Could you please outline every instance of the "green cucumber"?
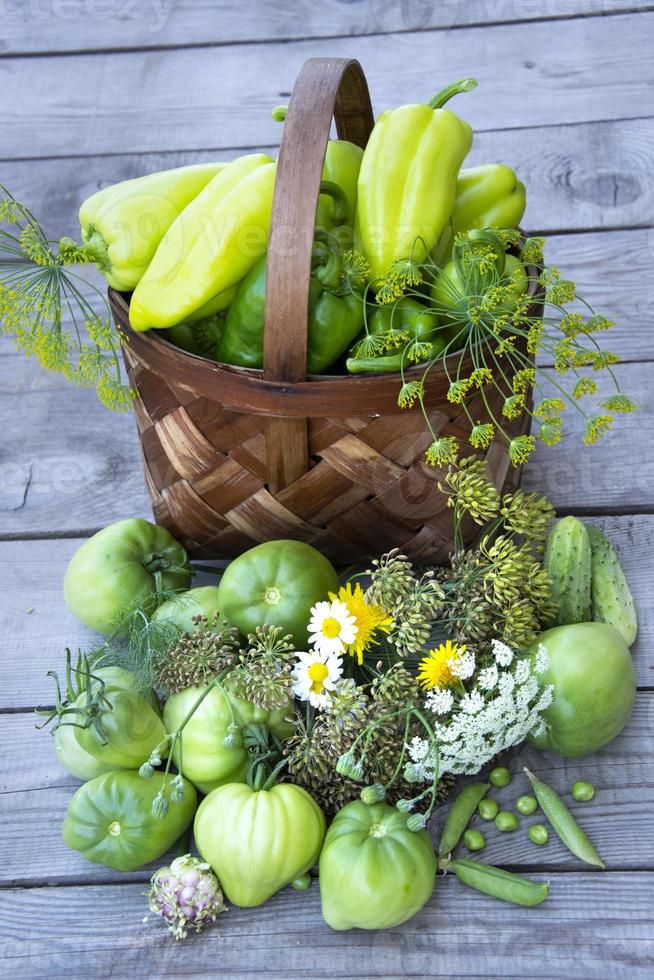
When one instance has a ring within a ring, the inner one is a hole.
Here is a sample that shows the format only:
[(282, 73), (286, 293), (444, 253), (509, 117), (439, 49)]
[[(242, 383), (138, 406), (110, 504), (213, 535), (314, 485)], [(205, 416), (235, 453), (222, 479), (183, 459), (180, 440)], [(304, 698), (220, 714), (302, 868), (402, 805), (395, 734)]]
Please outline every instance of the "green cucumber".
[(637, 615), (633, 598), (616, 550), (603, 533), (595, 526), (588, 524), (586, 526), (591, 548), (591, 585), (592, 617), (594, 621), (607, 623), (617, 629), (623, 637), (627, 645), (631, 646), (635, 640), (638, 628)]
[(584, 524), (575, 517), (569, 516), (558, 520), (549, 533), (544, 560), (544, 566), (552, 582), (553, 596), (558, 608), (558, 613), (549, 625), (554, 626), (573, 624), (590, 621), (591, 617), (591, 547), (588, 533)]

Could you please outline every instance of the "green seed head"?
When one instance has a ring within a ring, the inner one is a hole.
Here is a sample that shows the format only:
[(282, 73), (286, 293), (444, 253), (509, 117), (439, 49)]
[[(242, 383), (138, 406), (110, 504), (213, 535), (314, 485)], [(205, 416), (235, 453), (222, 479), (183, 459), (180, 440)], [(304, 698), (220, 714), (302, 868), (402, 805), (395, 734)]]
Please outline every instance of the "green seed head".
[(360, 796), (361, 800), (365, 803), (370, 805), (384, 800), (386, 793), (384, 786), (378, 783), (361, 788)]

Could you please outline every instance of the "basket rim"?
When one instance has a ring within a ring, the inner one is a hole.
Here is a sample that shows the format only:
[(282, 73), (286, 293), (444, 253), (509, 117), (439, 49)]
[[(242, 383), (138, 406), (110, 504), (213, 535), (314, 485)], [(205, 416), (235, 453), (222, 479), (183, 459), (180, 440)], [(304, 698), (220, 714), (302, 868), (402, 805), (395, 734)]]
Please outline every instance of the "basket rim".
[[(212, 400), (219, 400), (225, 407), (251, 414), (271, 415), (279, 418), (346, 417), (355, 415), (400, 414), (404, 411), (397, 403), (400, 372), (357, 375), (308, 375), (303, 382), (280, 382), (264, 378), (264, 369), (246, 368), (215, 361), (183, 350), (170, 343), (155, 330), (136, 332), (131, 326), (129, 318), (129, 293), (119, 292), (110, 287), (108, 291), (109, 302), (116, 322), (120, 325), (124, 345), (138, 362), (164, 379)], [(442, 362), (437, 362), (432, 369), (424, 400), (426, 408), (444, 404), (449, 384)], [(527, 269), (529, 277), (528, 295), (533, 299), (529, 311), (536, 311), (543, 304), (544, 290), (538, 281), (537, 268), (530, 265)], [(419, 380), (424, 372), (424, 364), (404, 370), (405, 381)], [(460, 351), (448, 355), (444, 360), (453, 367), (460, 365)], [(463, 370), (473, 369), (472, 352), (468, 351), (464, 357)]]

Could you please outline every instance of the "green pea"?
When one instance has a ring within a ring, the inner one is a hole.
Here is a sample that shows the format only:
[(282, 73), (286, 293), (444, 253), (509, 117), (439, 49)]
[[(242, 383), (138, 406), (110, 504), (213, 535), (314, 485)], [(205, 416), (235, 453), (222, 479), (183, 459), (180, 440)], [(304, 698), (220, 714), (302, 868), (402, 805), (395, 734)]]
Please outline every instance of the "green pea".
[(533, 824), (528, 831), (528, 836), (533, 843), (539, 845), (543, 845), (547, 843), (549, 838), (549, 834), (546, 826), (542, 824)]
[(586, 802), (592, 800), (596, 791), (594, 785), (586, 781), (581, 780), (574, 783), (571, 789), (571, 793), (574, 800), (580, 802)]
[(485, 846), (486, 842), (484, 836), (477, 830), (473, 829), (469, 829), (464, 832), (463, 839), (466, 847), (471, 851), (481, 851)]
[(556, 792), (547, 784), (538, 779), (535, 775), (525, 768), (528, 777), (540, 806), (552, 827), (565, 846), (577, 857), (586, 863), (603, 869), (605, 866), (593, 844), (577, 823), (570, 811)]
[(456, 859), (451, 861), (448, 867), (463, 883), (481, 892), (504, 901), (528, 907), (539, 905), (549, 896), (549, 885), (544, 882), (538, 882), (510, 872), (469, 859)]
[(495, 825), (500, 832), (512, 832), (519, 828), (519, 819), (515, 814), (509, 811), (500, 811), (495, 818)]
[(504, 787), (509, 785), (511, 779), (509, 771), (506, 767), (495, 767), (490, 773), (488, 778), (490, 783), (494, 786), (499, 787)]
[(528, 816), (533, 814), (537, 810), (538, 806), (537, 800), (532, 795), (521, 795), (516, 802), (516, 809), (523, 815)]
[(494, 820), (499, 811), (499, 806), (496, 800), (490, 798), (486, 798), (479, 803), (478, 812), (482, 819), (488, 821)]

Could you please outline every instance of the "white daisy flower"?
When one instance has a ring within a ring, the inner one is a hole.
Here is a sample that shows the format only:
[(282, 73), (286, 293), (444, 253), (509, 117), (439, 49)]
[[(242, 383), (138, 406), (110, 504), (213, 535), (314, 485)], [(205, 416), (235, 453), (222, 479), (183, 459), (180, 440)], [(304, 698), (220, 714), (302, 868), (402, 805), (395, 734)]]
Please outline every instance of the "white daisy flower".
[(497, 663), (500, 667), (509, 667), (513, 659), (513, 652), (507, 644), (497, 639), (493, 639), (491, 644), (493, 653)]
[(317, 602), (311, 609), (311, 616), (308, 627), (310, 645), (322, 654), (341, 655), (349, 645), (353, 643), (358, 632), (355, 617), (351, 615), (345, 603), (339, 600)]
[(298, 652), (298, 660), (292, 671), (293, 687), (293, 692), (300, 700), (307, 701), (315, 708), (325, 708), (329, 701), (329, 692), (334, 689), (343, 672), (342, 659), (335, 655), (312, 650), (312, 652)]

